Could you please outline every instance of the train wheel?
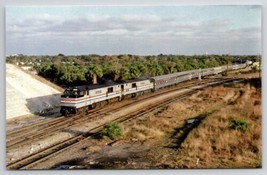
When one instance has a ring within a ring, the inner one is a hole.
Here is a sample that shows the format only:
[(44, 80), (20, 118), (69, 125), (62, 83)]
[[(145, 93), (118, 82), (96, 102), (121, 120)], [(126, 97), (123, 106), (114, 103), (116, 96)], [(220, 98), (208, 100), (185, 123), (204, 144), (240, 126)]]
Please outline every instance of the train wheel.
[(84, 114), (86, 110), (85, 107), (80, 108), (78, 110), (78, 114)]
[(106, 104), (107, 106), (110, 102), (109, 98), (107, 101), (106, 99)]
[(95, 109), (97, 107), (96, 103), (92, 103), (94, 104), (90, 105), (90, 109)]
[(137, 95), (138, 94), (134, 93), (130, 96), (132, 96), (132, 98), (136, 97)]
[(122, 99), (121, 97), (118, 97), (118, 100), (119, 102), (123, 100)]
[(106, 105), (108, 103), (105, 101), (101, 101), (103, 102), (99, 102), (99, 107), (102, 107)]

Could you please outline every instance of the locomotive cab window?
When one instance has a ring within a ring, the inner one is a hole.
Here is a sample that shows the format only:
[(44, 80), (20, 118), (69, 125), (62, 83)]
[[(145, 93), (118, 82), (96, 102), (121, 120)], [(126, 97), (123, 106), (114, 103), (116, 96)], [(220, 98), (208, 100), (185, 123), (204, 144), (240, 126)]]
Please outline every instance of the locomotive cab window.
[(83, 96), (86, 95), (87, 91), (80, 91), (79, 96)]
[(79, 94), (79, 90), (75, 89), (73, 89), (73, 95), (78, 96)]
[(64, 95), (71, 95), (71, 91), (68, 89), (67, 88), (64, 92)]
[(132, 88), (136, 88), (137, 87), (136, 83), (133, 83), (132, 86)]
[(108, 93), (114, 92), (113, 91), (113, 87), (109, 87), (111, 88), (108, 88)]

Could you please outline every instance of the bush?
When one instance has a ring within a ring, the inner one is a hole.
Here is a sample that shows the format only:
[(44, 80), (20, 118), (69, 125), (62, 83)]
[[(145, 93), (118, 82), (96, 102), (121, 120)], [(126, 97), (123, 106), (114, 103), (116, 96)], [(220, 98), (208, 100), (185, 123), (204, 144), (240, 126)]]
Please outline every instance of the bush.
[(248, 122), (244, 119), (239, 119), (231, 118), (229, 121), (229, 127), (232, 129), (239, 130), (244, 132), (248, 130), (249, 126)]
[(110, 122), (112, 123), (107, 124), (103, 129), (101, 132), (101, 137), (105, 139), (109, 138), (113, 140), (116, 139), (122, 138), (123, 136), (123, 130), (120, 124), (115, 122)]

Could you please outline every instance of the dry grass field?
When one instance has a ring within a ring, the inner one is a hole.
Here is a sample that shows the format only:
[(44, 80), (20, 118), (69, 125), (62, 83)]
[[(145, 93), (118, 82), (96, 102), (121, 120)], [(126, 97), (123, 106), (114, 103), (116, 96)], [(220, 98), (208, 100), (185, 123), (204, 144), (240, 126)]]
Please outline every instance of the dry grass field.
[[(195, 129), (189, 134), (187, 138), (181, 146), (181, 152), (179, 156), (179, 161), (172, 162), (176, 166), (184, 166), (200, 168), (255, 168), (261, 166), (262, 145), (261, 142), (261, 112), (260, 101), (261, 97), (259, 91), (249, 85), (244, 85), (241, 96), (235, 101), (220, 109), (209, 116)], [(230, 118), (242, 119), (248, 123), (248, 127), (246, 131), (230, 128), (229, 126)]]
[[(152, 113), (130, 124), (133, 127), (124, 126), (126, 137), (144, 142), (144, 146), (150, 147), (150, 151), (145, 154), (144, 158), (150, 161), (154, 168), (257, 168), (261, 167), (262, 154), (261, 119), (261, 89), (259, 85), (259, 79), (250, 79), (243, 83), (214, 87), (210, 87), (198, 92), (188, 99), (182, 100), (175, 103), (164, 110), (156, 113)], [(130, 164), (126, 168), (133, 168)]]

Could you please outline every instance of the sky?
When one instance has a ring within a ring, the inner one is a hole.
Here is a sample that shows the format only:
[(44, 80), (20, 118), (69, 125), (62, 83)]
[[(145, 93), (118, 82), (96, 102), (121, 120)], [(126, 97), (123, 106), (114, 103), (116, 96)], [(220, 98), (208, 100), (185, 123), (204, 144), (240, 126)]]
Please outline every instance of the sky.
[(31, 6), (27, 7), (19, 6), (8, 6), (5, 11), (6, 19), (6, 55), (18, 54), (33, 55), (56, 55), (60, 53), (67, 55), (95, 54), (104, 55), (122, 54), (145, 55), (172, 54), (177, 55), (212, 54), (225, 54), (246, 55), (261, 54), (261, 37), (262, 17), (261, 6), (255, 5), (232, 5), (228, 6), (218, 5), (216, 6)]

